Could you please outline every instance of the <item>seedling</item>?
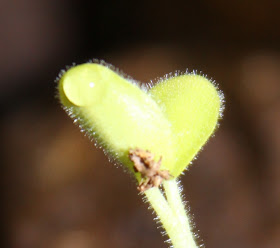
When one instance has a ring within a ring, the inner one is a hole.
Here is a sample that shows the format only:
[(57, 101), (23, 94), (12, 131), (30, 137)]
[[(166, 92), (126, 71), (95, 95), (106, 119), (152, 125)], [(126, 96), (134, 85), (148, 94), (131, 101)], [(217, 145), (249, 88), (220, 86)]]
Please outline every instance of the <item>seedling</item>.
[(129, 170), (136, 179), (138, 190), (152, 206), (159, 218), (170, 239), (170, 244), (175, 248), (192, 248), (197, 247), (189, 220), (180, 193), (178, 178), (190, 163), (215, 130), (223, 108), (223, 95), (212, 82), (203, 76), (193, 73), (177, 73), (172, 76), (167, 76), (161, 79), (155, 84), (151, 84), (147, 87), (142, 87), (135, 81), (114, 70), (111, 66), (102, 62), (91, 62), (73, 67), (62, 73), (59, 79), (58, 88), (60, 100), (65, 110), (88, 136), (96, 141), (97, 145), (102, 147), (107, 155)]

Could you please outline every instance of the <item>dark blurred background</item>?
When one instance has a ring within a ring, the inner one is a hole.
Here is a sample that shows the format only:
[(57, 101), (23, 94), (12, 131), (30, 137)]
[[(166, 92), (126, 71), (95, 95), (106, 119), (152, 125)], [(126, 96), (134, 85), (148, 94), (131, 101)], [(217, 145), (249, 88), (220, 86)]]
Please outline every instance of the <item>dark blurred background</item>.
[(56, 85), (54, 81), (60, 70), (73, 63), (82, 63), (94, 58), (103, 59), (119, 68), (139, 81), (145, 82), (176, 70), (195, 69), (204, 73), (218, 82), (226, 97), (226, 108), (220, 128), (182, 179), (185, 195), (190, 204), (199, 235), (199, 244), (204, 243), (207, 248), (276, 248), (280, 247), (280, 40), (280, 0), (249, 0), (225, 1), (219, 0), (179, 1), (142, 1), (0, 0), (0, 75), (1, 131), (3, 169), (2, 174), (2, 221), (5, 236), (2, 247), (26, 248), (159, 247), (168, 247), (152, 219), (154, 215), (142, 201), (130, 176), (108, 162), (106, 156), (84, 137), (62, 110), (56, 98)]

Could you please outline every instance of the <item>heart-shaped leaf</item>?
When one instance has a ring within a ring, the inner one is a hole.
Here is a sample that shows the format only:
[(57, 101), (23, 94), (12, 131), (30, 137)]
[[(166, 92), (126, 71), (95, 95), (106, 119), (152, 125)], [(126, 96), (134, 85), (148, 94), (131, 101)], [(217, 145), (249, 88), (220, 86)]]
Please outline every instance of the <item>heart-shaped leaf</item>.
[[(218, 119), (221, 106), (221, 98), (214, 86), (204, 77), (192, 74), (175, 77), (162, 81), (153, 87), (147, 92), (143, 90), (131, 80), (124, 78), (104, 65), (93, 63), (87, 63), (73, 67), (63, 74), (59, 82), (58, 90), (61, 102), (68, 113), (80, 126), (84, 130), (97, 141), (98, 145), (102, 146), (105, 152), (134, 172), (133, 165), (129, 157), (129, 150), (138, 148), (144, 151), (149, 150), (153, 156), (153, 160), (158, 161), (161, 157), (161, 169), (168, 170), (173, 177), (178, 177), (207, 140), (215, 128)], [(141, 181), (141, 173), (136, 173), (137, 180)], [(156, 162), (153, 166), (159, 166)]]
[(206, 142), (213, 132), (217, 124), (218, 119), (220, 115), (222, 100), (223, 102), (223, 96), (209, 80), (199, 75), (193, 74), (187, 74), (174, 77), (162, 81), (157, 84), (150, 90), (150, 94), (161, 107), (163, 112), (171, 124), (171, 126), (174, 142), (176, 145), (176, 159), (174, 159), (173, 164), (167, 165), (163, 164), (162, 169), (168, 169), (175, 178), (181, 173), (191, 161)]

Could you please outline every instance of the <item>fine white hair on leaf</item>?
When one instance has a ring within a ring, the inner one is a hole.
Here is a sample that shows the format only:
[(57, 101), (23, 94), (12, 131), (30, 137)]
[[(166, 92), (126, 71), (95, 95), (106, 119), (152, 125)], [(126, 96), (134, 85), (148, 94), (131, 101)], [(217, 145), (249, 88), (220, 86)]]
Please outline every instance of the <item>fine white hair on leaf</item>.
[(147, 84), (142, 83), (140, 86), (141, 90), (142, 90), (147, 93), (150, 87), (149, 88), (149, 83)]
[(172, 244), (172, 243), (171, 239), (168, 239), (164, 241), (165, 243)]
[(152, 219), (156, 221), (160, 220), (158, 216), (157, 216)]
[(158, 219), (155, 221), (157, 225), (161, 225), (161, 223), (160, 219)]
[[(94, 59), (90, 59), (86, 62), (88, 63), (92, 63), (102, 65), (113, 71), (125, 79), (129, 81), (133, 84), (136, 85), (141, 88), (142, 83), (134, 79), (130, 76), (125, 73), (121, 70), (113, 65), (104, 61), (105, 60)], [(55, 82), (57, 85), (59, 81), (65, 73), (66, 72), (73, 67), (77, 65), (76, 64), (74, 61), (71, 65), (67, 65), (66, 64), (65, 69), (61, 69), (58, 75), (55, 80)]]
[(133, 84), (136, 85), (141, 88), (142, 84), (142, 83), (134, 79), (130, 76), (118, 68), (111, 64), (106, 62), (103, 60), (93, 59), (91, 59), (87, 62), (89, 63), (93, 63), (102, 65), (113, 71), (119, 75)]

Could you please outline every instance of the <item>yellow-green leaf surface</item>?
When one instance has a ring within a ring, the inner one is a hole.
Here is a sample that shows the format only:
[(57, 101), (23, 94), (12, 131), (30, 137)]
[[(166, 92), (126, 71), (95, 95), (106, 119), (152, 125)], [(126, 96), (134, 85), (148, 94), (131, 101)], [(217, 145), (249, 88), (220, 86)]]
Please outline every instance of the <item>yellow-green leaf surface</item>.
[(156, 159), (159, 159), (160, 155), (164, 154), (165, 164), (171, 164), (174, 158), (176, 146), (173, 142), (171, 129), (171, 125), (165, 116), (160, 107), (147, 93), (143, 91), (136, 85), (127, 80), (105, 66), (93, 63), (88, 63), (73, 67), (64, 74), (59, 82), (59, 93), (61, 101), (72, 118), (77, 119), (82, 128), (86, 130), (89, 135), (93, 136), (104, 149), (108, 153), (113, 157), (132, 169), (132, 163), (128, 158), (128, 152), (130, 148), (141, 148), (150, 150), (156, 155)]
[(161, 107), (163, 112), (171, 124), (174, 142), (176, 145), (176, 150), (177, 154), (173, 164), (168, 166), (168, 168), (175, 177), (179, 175), (192, 160), (211, 135), (216, 127), (220, 112), (222, 97), (218, 92), (215, 86), (207, 79), (199, 75), (191, 74), (174, 77), (166, 80), (165, 80), (157, 84), (150, 90), (150, 94)]
[(128, 158), (128, 151), (132, 148), (139, 148), (151, 151), (159, 159), (162, 155), (162, 164), (161, 169), (168, 169), (172, 176), (177, 177), (186, 167), (207, 140), (214, 130), (218, 120), (221, 103), (221, 99), (216, 89), (211, 82), (202, 76), (191, 74), (175, 77), (162, 81), (151, 88), (149, 92), (145, 92), (137, 85), (108, 68), (107, 66), (95, 63), (87, 63), (73, 67), (63, 74), (59, 82), (59, 94), (61, 101), (69, 115), (76, 120), (87, 133), (97, 140), (98, 144), (102, 146), (107, 153), (133, 171), (131, 162)]

